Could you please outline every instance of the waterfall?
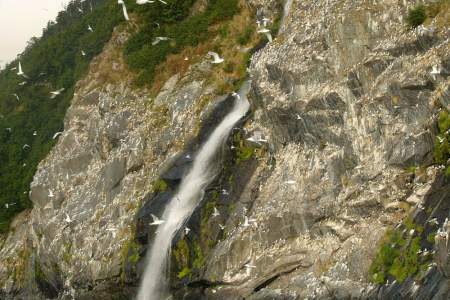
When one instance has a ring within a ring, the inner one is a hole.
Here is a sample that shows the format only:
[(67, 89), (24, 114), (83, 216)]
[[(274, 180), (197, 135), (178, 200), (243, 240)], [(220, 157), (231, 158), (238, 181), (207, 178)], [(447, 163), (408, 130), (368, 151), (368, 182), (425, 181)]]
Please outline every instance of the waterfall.
[(165, 222), (158, 227), (157, 233), (147, 257), (146, 266), (137, 298), (139, 300), (160, 300), (170, 297), (168, 290), (168, 280), (167, 276), (172, 240), (175, 235), (178, 231), (186, 222), (202, 199), (205, 189), (215, 176), (214, 171), (215, 164), (212, 160), (217, 152), (224, 143), (229, 135), (234, 125), (245, 115), (249, 108), (249, 103), (247, 99), (247, 94), (250, 88), (250, 83), (248, 80), (242, 87), (239, 92), (239, 97), (236, 97), (235, 103), (233, 108), (212, 133), (206, 142), (202, 146), (194, 159), (192, 168), (182, 180), (179, 188), (175, 196), (170, 200), (163, 213), (162, 218)]

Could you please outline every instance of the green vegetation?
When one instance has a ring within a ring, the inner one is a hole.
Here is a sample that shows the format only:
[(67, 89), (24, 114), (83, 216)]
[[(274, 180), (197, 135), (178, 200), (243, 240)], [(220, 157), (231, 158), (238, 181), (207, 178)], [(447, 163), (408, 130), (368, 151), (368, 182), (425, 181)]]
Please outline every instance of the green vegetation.
[(409, 10), (408, 15), (406, 19), (408, 26), (415, 28), (424, 23), (427, 17), (426, 10), (425, 6), (422, 4), (420, 4), (415, 7), (414, 8)]
[[(424, 227), (414, 224), (410, 218), (406, 218), (402, 227), (407, 231), (403, 234), (400, 229), (388, 230), (382, 242), (376, 257), (372, 263), (369, 271), (371, 280), (376, 283), (381, 284), (385, 283), (389, 276), (394, 277), (397, 281), (402, 282), (408, 277), (417, 275), (426, 270), (431, 259), (431, 255), (425, 256), (421, 255), (421, 237)], [(435, 238), (433, 233), (427, 236), (428, 241)], [(415, 232), (413, 236), (409, 235), (411, 230)]]
[[(129, 239), (129, 240), (125, 242), (121, 249), (121, 271), (120, 278), (122, 283), (126, 281), (126, 275), (127, 277), (126, 270), (127, 266), (131, 265), (131, 268), (135, 269), (138, 262), (140, 258), (140, 245), (133, 239)], [(130, 236), (134, 236), (135, 235), (134, 231), (136, 230), (134, 228), (132, 232), (130, 232)]]
[(194, 244), (193, 251), (194, 249), (194, 257), (193, 264), (192, 264), (194, 268), (198, 269), (202, 268), (205, 264), (205, 258), (203, 254), (203, 252), (199, 244)]
[(236, 164), (240, 164), (241, 162), (246, 161), (250, 159), (254, 156), (256, 148), (254, 146), (248, 145), (242, 140), (241, 133), (239, 132), (233, 136), (233, 144), (236, 145), (236, 152), (237, 156), (236, 160)]
[(168, 189), (168, 185), (165, 180), (159, 178), (159, 179), (154, 182), (153, 185), (153, 192), (157, 193), (160, 192), (164, 192)]
[[(7, 232), (11, 220), (16, 214), (31, 206), (28, 194), (30, 184), (38, 164), (48, 153), (55, 142), (52, 138), (53, 134), (63, 129), (63, 118), (72, 98), (75, 84), (86, 72), (91, 59), (101, 51), (104, 45), (110, 38), (113, 29), (123, 18), (117, 3), (103, 0), (90, 1), (93, 8), (91, 12), (88, 2), (77, 0), (69, 3), (66, 10), (60, 13), (57, 18), (57, 24), (49, 23), (44, 30), (41, 38), (32, 38), (20, 58), (8, 64), (4, 70), (0, 72), (0, 184), (1, 188), (0, 199), (0, 233)], [(17, 67), (19, 59), (27, 78), (18, 76), (12, 68)], [(54, 99), (50, 99), (50, 91), (65, 88), (64, 92)], [(88, 24), (94, 28), (94, 33), (87, 30)], [(5, 209), (5, 203), (14, 204)], [(22, 149), (26, 143), (31, 147)], [(81, 49), (85, 52), (86, 56), (82, 56)], [(19, 102), (13, 94), (18, 94)], [(83, 14), (78, 11), (81, 6)]]
[(450, 0), (436, 0), (438, 1), (433, 1), (426, 4), (418, 4), (413, 8), (409, 10), (406, 19), (407, 24), (411, 28), (415, 28), (424, 23), (429, 19), (438, 17), (440, 14), (443, 18), (439, 18), (437, 22), (438, 26), (444, 25), (443, 26), (450, 24), (450, 18), (449, 14), (450, 10)]
[(252, 27), (247, 27), (243, 33), (238, 37), (238, 43), (243, 46), (249, 43), (254, 32), (254, 28)]
[(450, 115), (448, 111), (442, 110), (440, 113), (438, 122), (439, 132), (438, 136), (436, 138), (434, 150), (434, 154), (435, 162), (442, 165), (446, 166), (445, 176), (450, 177), (450, 164), (447, 162), (450, 158)]
[(188, 276), (191, 276), (192, 274), (192, 272), (190, 268), (189, 267), (185, 267), (178, 273), (177, 277), (180, 279), (182, 279)]
[(180, 270), (177, 275), (178, 278), (181, 279), (192, 274), (192, 272), (189, 266), (190, 254), (190, 250), (188, 245), (185, 239), (183, 238), (179, 240), (177, 244), (172, 251), (173, 256), (175, 259), (177, 269)]
[(73, 256), (72, 251), (72, 243), (70, 242), (65, 242), (64, 245), (64, 250), (62, 256), (63, 254), (63, 260), (66, 264), (70, 265), (72, 261)]
[[(190, 9), (196, 0), (172, 0), (169, 5), (164, 5), (157, 1), (150, 10), (145, 6), (139, 6), (132, 2), (129, 7), (131, 12), (136, 11), (142, 15), (143, 25), (138, 33), (132, 36), (127, 43), (125, 49), (125, 58), (131, 69), (139, 73), (137, 83), (141, 85), (149, 83), (154, 79), (156, 68), (171, 54), (177, 54), (187, 47), (193, 47), (206, 40), (215, 33), (211, 26), (223, 20), (229, 19), (239, 11), (238, 0), (209, 0), (205, 11), (194, 14), (190, 14)], [(151, 44), (158, 36), (169, 37), (170, 41), (163, 41), (155, 45)], [(219, 33), (223, 36), (227, 36), (227, 28), (219, 28)]]
[[(18, 213), (32, 206), (28, 195), (29, 187), (38, 164), (48, 153), (55, 143), (52, 137), (54, 133), (63, 129), (63, 120), (73, 95), (75, 84), (86, 72), (92, 58), (101, 52), (105, 44), (110, 38), (115, 27), (124, 22), (121, 8), (115, 1), (95, 0), (88, 1), (74, 0), (57, 17), (57, 23), (49, 23), (41, 38), (32, 38), (27, 48), (20, 56), (20, 62), (29, 79), (18, 76), (12, 68), (17, 67), (19, 59), (10, 63), (0, 74), (0, 185), (2, 189), (0, 196), (0, 207), (4, 208), (6, 203), (16, 203), (8, 208), (0, 210), (0, 233), (6, 232), (13, 217)], [(133, 0), (125, 0), (133, 22), (138, 24), (138, 32), (132, 33), (123, 50), (124, 57), (130, 68), (138, 73), (136, 81), (139, 85), (152, 83), (156, 71), (166, 59), (171, 68), (168, 72), (180, 72), (180, 69), (188, 67), (189, 63), (171, 58), (175, 54), (179, 54), (190, 47), (196, 47), (210, 39), (212, 42), (205, 47), (194, 51), (192, 55), (204, 55), (205, 51), (210, 49), (221, 53), (221, 38), (234, 39), (247, 27), (242, 24), (224, 24), (240, 11), (239, 0), (208, 0), (205, 10), (193, 11), (194, 0), (167, 0), (168, 6), (157, 1), (151, 5), (137, 5)], [(238, 68), (242, 53), (233, 58), (234, 64), (227, 65), (230, 78), (244, 77), (245, 67)], [(64, 92), (54, 99), (50, 99), (50, 91), (63, 88)], [(166, 36), (172, 39), (151, 45), (156, 36)], [(244, 43), (251, 40), (249, 30), (240, 41)], [(156, 186), (161, 192), (167, 187), (164, 183)], [(241, 22), (251, 20), (246, 16), (242, 16)], [(88, 25), (94, 28), (93, 32), (87, 31)], [(166, 78), (159, 78), (161, 82), (153, 83), (157, 86)], [(27, 143), (31, 148), (21, 149)], [(20, 97), (20, 101), (16, 100), (14, 93)], [(160, 125), (167, 120), (162, 117)], [(234, 87), (226, 86), (226, 91)], [(27, 81), (23, 86), (18, 84)]]

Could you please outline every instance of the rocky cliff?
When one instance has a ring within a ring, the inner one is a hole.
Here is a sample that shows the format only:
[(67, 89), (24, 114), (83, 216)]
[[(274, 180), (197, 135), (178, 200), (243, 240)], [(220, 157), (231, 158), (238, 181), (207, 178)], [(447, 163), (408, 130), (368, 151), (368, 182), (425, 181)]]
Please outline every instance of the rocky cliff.
[[(442, 166), (434, 164), (434, 153), (440, 111), (450, 110), (450, 33), (448, 29), (448, 11), (437, 15), (419, 28), (410, 31), (404, 20), (415, 1), (295, 0), (287, 3), (278, 34), (268, 45), (256, 45), (253, 50), (231, 45), (230, 53), (254, 52), (248, 70), (252, 85), (250, 96), (253, 111), (234, 131), (221, 155), (222, 167), (213, 184), (207, 189), (203, 202), (188, 222), (191, 233), (179, 233), (173, 243), (171, 281), (175, 299), (254, 299), (445, 298), (448, 293), (449, 259), (447, 218), (450, 212), (450, 188)], [(31, 199), (35, 207), (17, 217), (0, 250), (0, 286), (5, 299), (131, 299), (139, 282), (146, 251), (154, 233), (148, 225), (151, 213), (158, 214), (177, 187), (196, 150), (227, 111), (232, 100), (218, 88), (217, 71), (204, 55), (191, 62), (186, 70), (170, 77), (156, 96), (150, 90), (133, 86), (134, 75), (127, 68), (119, 51), (127, 38), (129, 28), (117, 28), (106, 48), (91, 64), (89, 75), (79, 82), (71, 105), (66, 115), (64, 132), (48, 157), (40, 164), (31, 186)], [(374, 264), (381, 245), (390, 238), (385, 232), (389, 229), (399, 232), (397, 257), (407, 249), (436, 251), (423, 259), (416, 257), (417, 271), (408, 273), (388, 272)], [(282, 10), (277, 0), (248, 0), (241, 3), (254, 18), (278, 20)], [(254, 144), (246, 140), (256, 134), (265, 140)], [(217, 219), (210, 216), (214, 206), (221, 213)]]

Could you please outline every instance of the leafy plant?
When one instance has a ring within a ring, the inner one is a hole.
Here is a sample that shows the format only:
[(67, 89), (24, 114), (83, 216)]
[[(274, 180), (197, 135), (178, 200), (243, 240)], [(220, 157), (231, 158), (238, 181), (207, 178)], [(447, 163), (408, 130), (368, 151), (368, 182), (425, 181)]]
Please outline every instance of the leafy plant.
[(426, 8), (423, 4), (420, 4), (409, 10), (408, 15), (406, 19), (408, 26), (414, 28), (424, 23), (427, 17)]
[[(440, 164), (446, 165), (450, 157), (450, 115), (448, 111), (444, 110), (440, 112), (438, 123), (439, 133), (436, 138), (434, 152), (435, 161)], [(450, 172), (448, 169), (446, 173)]]
[[(425, 237), (422, 234), (424, 230), (423, 226), (415, 224), (409, 216), (403, 223), (404, 233), (399, 229), (388, 230), (382, 241), (376, 256), (371, 265), (369, 271), (371, 280), (376, 283), (381, 284), (385, 283), (388, 277), (394, 277), (397, 281), (402, 282), (408, 277), (415, 276), (425, 269), (426, 269), (432, 256), (421, 256), (421, 242), (425, 242), (431, 243), (434, 239), (434, 233), (431, 233)], [(412, 230), (418, 235), (414, 237), (408, 236)]]

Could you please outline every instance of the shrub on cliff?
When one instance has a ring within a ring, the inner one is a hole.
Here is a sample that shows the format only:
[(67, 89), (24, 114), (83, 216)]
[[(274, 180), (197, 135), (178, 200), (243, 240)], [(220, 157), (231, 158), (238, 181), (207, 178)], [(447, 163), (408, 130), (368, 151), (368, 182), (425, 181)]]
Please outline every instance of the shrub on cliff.
[[(132, 5), (130, 10), (138, 12), (146, 18), (139, 31), (130, 38), (125, 47), (124, 53), (127, 62), (131, 69), (139, 73), (137, 83), (140, 85), (151, 83), (154, 78), (157, 66), (165, 61), (170, 54), (177, 54), (187, 47), (191, 46), (193, 47), (206, 40), (216, 32), (210, 30), (212, 25), (218, 22), (231, 18), (239, 11), (238, 0), (210, 0), (205, 11), (194, 14), (190, 14), (191, 7), (195, 1), (191, 0), (173, 0), (169, 6), (158, 4), (158, 6), (138, 7)], [(153, 45), (155, 38), (162, 36), (169, 37), (170, 40)]]
[(420, 4), (415, 7), (414, 8), (409, 10), (408, 15), (406, 19), (408, 26), (414, 28), (424, 23), (427, 17), (426, 9), (424, 5)]

